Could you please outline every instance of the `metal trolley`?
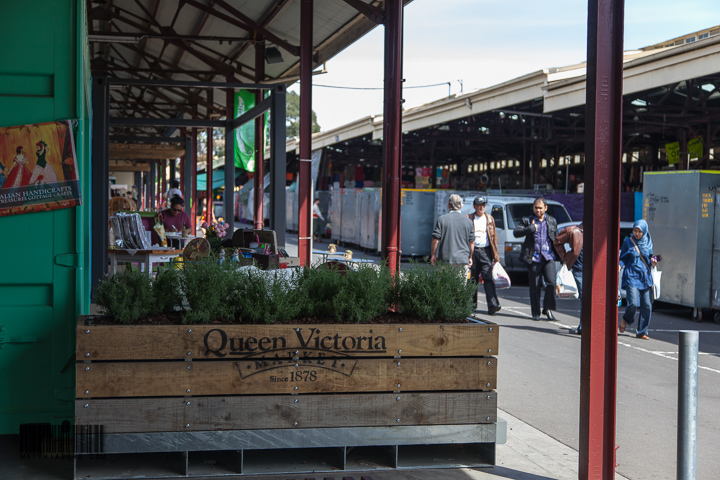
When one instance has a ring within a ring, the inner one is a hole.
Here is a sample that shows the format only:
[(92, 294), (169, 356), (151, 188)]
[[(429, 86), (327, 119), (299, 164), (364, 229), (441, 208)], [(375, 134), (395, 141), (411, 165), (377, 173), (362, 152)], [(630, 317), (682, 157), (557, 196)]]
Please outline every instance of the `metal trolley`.
[(648, 172), (644, 174), (643, 217), (648, 223), (654, 246), (654, 252), (663, 256), (658, 267), (662, 272), (660, 301), (692, 308), (692, 319), (699, 322), (705, 315), (712, 314), (716, 323), (720, 323), (720, 171), (678, 171), (674, 172)]

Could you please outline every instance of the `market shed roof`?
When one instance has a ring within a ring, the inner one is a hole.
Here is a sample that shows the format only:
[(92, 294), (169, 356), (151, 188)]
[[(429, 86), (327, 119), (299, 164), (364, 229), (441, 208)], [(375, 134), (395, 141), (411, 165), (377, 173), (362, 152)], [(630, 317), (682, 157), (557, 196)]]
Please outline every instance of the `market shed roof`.
[[(651, 47), (624, 52), (624, 113), (627, 123), (624, 127), (627, 132), (662, 133), (663, 129), (680, 125), (695, 128), (709, 120), (716, 122), (720, 111), (720, 33), (698, 41), (677, 45)], [(584, 139), (584, 113), (586, 93), (586, 62), (571, 66), (539, 70), (493, 86), (408, 109), (403, 112), (403, 129), (407, 143), (415, 132), (425, 137), (431, 131), (433, 136), (446, 136), (453, 132), (461, 137), (477, 141), (478, 129), (472, 126), (482, 118), (494, 122), (494, 117), (504, 115), (543, 119), (554, 124), (554, 140), (570, 135), (576, 143)], [(331, 130), (313, 134), (313, 150), (363, 138), (362, 145), (381, 139), (383, 134), (383, 119), (381, 114), (362, 118)], [(287, 139), (286, 151), (297, 150), (297, 139)], [(493, 132), (491, 123), (479, 133), (486, 134)], [(538, 125), (526, 122), (525, 129), (536, 129)], [(499, 139), (498, 150), (508, 150), (499, 144), (506, 143)], [(527, 132), (522, 138), (533, 138)]]
[[(179, 81), (270, 83), (295, 83), (299, 73), (300, 19), (300, 0), (88, 0), (87, 5), (91, 66), (94, 76), (99, 77), (170, 80)], [(225, 115), (225, 96), (208, 94), (208, 89), (128, 85), (115, 85), (111, 92), (110, 117), (209, 118)], [(383, 21), (383, 11), (378, 0), (314, 0), (313, 37), (314, 68), (319, 66), (350, 45)], [(115, 126), (112, 133), (131, 135), (147, 133), (163, 134), (163, 129), (159, 128)], [(263, 66), (256, 65), (256, 47), (262, 42), (265, 48)], [(260, 66), (265, 69), (262, 78), (256, 78)]]

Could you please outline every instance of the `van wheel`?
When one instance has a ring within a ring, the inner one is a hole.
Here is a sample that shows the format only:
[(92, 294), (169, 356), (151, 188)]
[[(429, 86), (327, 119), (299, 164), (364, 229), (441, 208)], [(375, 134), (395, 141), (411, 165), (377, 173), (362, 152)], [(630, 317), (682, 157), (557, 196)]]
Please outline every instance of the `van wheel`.
[(720, 312), (716, 312), (714, 316), (714, 321), (716, 324), (720, 324)]

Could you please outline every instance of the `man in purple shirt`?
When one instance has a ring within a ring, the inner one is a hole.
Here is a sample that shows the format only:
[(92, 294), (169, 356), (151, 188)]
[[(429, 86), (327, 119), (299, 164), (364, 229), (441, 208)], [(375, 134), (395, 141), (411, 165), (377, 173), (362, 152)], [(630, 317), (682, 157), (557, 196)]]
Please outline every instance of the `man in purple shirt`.
[(528, 274), (531, 308), (531, 315), (533, 320), (540, 320), (541, 279), (544, 279), (545, 291), (542, 314), (547, 316), (548, 321), (555, 321), (552, 311), (556, 309), (555, 291), (556, 281), (556, 269), (555, 262), (557, 258), (553, 245), (555, 239), (557, 235), (557, 222), (555, 218), (546, 214), (547, 204), (544, 198), (537, 198), (533, 204), (534, 216), (523, 218), (519, 225), (515, 228), (513, 233), (516, 238), (526, 236), (521, 249), (520, 260), (528, 264)]

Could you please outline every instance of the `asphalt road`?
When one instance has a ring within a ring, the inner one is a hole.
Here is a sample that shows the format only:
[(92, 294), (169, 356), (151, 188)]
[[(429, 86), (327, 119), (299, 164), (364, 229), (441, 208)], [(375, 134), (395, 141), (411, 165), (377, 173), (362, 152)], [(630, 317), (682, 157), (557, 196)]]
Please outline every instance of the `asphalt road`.
[[(697, 323), (690, 319), (690, 309), (659, 304), (651, 317), (650, 340), (636, 339), (630, 328), (618, 337), (617, 433), (617, 472), (633, 480), (670, 480), (676, 478), (677, 432), (678, 330), (700, 330), (697, 466), (697, 479), (716, 479), (720, 474), (720, 335), (720, 327), (711, 320)], [(528, 288), (526, 284), (499, 291), (502, 310), (490, 319), (501, 326), (498, 368), (498, 407), (577, 451), (579, 444), (580, 337), (568, 332), (578, 324), (580, 300), (558, 300), (557, 322), (531, 321)], [(481, 315), (488, 310), (481, 290), (479, 308)]]
[[(697, 450), (697, 480), (712, 480), (720, 478), (720, 357), (720, 326), (714, 323), (710, 314), (700, 324), (692, 321), (690, 308), (658, 304), (652, 314), (648, 340), (636, 339), (634, 330), (630, 328), (618, 337), (617, 414), (616, 422), (617, 472), (632, 480), (675, 480), (677, 475), (678, 330), (696, 330), (700, 332)], [(573, 449), (579, 450), (579, 409), (581, 337), (568, 332), (576, 327), (580, 313), (580, 300), (558, 300), (557, 322), (531, 321), (527, 276), (513, 275), (514, 287), (498, 291), (503, 310), (489, 319), (501, 326), (498, 365), (498, 407)], [(478, 306), (481, 316), (488, 311), (481, 286)], [(356, 256), (378, 259), (375, 255), (359, 252)], [(288, 249), (297, 252), (297, 247), (290, 242)], [(328, 245), (321, 243), (314, 248), (325, 249)], [(619, 307), (619, 316), (624, 312), (624, 307)]]

